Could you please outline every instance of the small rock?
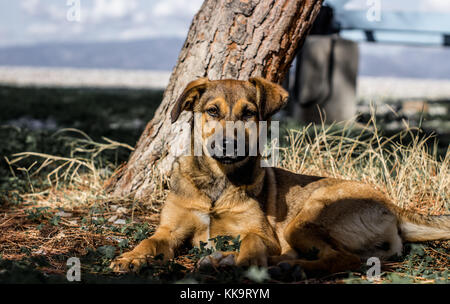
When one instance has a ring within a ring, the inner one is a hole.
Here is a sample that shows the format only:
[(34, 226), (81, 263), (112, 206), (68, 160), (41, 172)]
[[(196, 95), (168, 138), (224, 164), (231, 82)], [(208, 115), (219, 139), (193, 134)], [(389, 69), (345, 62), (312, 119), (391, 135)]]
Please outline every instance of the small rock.
[(111, 216), (108, 220), (108, 222), (115, 222), (117, 220), (118, 216), (116, 215)]
[(110, 206), (109, 206), (111, 210), (112, 211), (116, 211), (118, 209), (118, 205), (112, 205)]
[(123, 219), (118, 219), (114, 221), (114, 224), (121, 225), (127, 224), (125, 223), (127, 222)]
[(56, 213), (56, 215), (63, 218), (67, 218), (72, 217), (73, 214), (71, 213), (67, 213), (63, 211), (59, 211), (61, 212)]
[(270, 279), (270, 277), (268, 273), (266, 268), (262, 267), (260, 268), (256, 266), (250, 266), (245, 275), (250, 279), (258, 283), (261, 283), (268, 279)]
[(43, 249), (39, 249), (39, 250), (32, 252), (33, 254), (46, 255), (46, 253)]
[(121, 214), (126, 214), (128, 213), (128, 209), (127, 209), (124, 207), (119, 207), (116, 211), (116, 213)]
[(120, 242), (124, 239), (117, 237), (113, 236), (109, 236), (105, 239), (113, 240), (117, 242)]

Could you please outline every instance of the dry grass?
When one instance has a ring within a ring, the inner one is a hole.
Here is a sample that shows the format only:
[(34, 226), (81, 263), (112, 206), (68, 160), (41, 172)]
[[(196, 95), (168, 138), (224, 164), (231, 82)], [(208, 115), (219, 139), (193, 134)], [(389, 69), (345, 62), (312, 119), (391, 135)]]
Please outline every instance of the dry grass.
[[(387, 193), (395, 203), (402, 207), (415, 209), (434, 214), (449, 212), (450, 202), (450, 148), (444, 157), (438, 160), (435, 151), (430, 151), (428, 144), (431, 138), (419, 138), (416, 130), (405, 125), (404, 131), (390, 138), (383, 138), (377, 130), (376, 123), (374, 119), (365, 126), (355, 126), (354, 122), (339, 126), (335, 125), (309, 125), (300, 130), (291, 129), (288, 133), (288, 145), (281, 149), (281, 167), (298, 173), (332, 177), (353, 180), (359, 180), (369, 183)], [(43, 192), (26, 194), (24, 198), (34, 197), (36, 202), (45, 206), (58, 207), (78, 206), (100, 201), (127, 200), (127, 198), (111, 198), (104, 190), (104, 185), (116, 169), (107, 164), (95, 162), (96, 158), (104, 151), (125, 148), (133, 151), (133, 147), (104, 138), (107, 143), (97, 143), (79, 130), (85, 139), (74, 141), (71, 157), (64, 157), (28, 152), (15, 154), (15, 159), (9, 161), (10, 166), (16, 165), (26, 158), (37, 158), (42, 162), (38, 167), (36, 162), (29, 168), (18, 167), (17, 170), (25, 171), (28, 178), (32, 178), (47, 166), (55, 166), (47, 176), (48, 182), (53, 186)], [(159, 176), (155, 173), (152, 179), (156, 187), (152, 196), (143, 204), (160, 205), (164, 199), (168, 178)], [(406, 146), (399, 143), (399, 139), (409, 134), (413, 139), (412, 143)], [(63, 131), (77, 131), (71, 129)]]
[[(21, 195), (25, 202), (20, 206), (1, 210), (3, 214), (0, 220), (0, 251), (5, 259), (18, 259), (26, 256), (22, 248), (27, 248), (34, 254), (44, 254), (48, 256), (55, 254), (63, 254), (70, 256), (81, 254), (86, 247), (96, 248), (103, 245), (115, 245), (117, 241), (129, 238), (126, 234), (116, 230), (111, 232), (111, 227), (125, 227), (107, 220), (112, 218), (127, 219), (127, 225), (148, 222), (153, 229), (158, 224), (160, 208), (167, 193), (167, 177), (154, 176), (156, 188), (151, 197), (145, 201), (136, 201), (130, 198), (109, 197), (105, 190), (105, 184), (116, 168), (96, 160), (104, 150), (130, 147), (105, 138), (105, 143), (96, 143), (85, 134), (81, 134), (85, 137), (77, 142), (70, 157), (64, 157), (34, 153), (19, 153), (9, 162), (12, 171), (17, 170), (25, 171), (28, 180), (39, 177), (38, 173), (45, 168), (53, 167), (46, 178), (52, 186), (45, 189), (34, 189), (29, 193)], [(355, 128), (354, 123), (338, 126), (308, 126), (300, 130), (289, 130), (289, 144), (281, 150), (281, 166), (289, 170), (301, 173), (365, 181), (385, 192), (400, 206), (424, 213), (437, 214), (448, 213), (450, 198), (450, 150), (439, 160), (434, 152), (428, 150), (427, 141), (432, 139), (422, 139), (413, 135), (414, 131), (406, 126), (405, 131), (392, 138), (383, 138), (377, 130), (374, 118), (367, 126)], [(43, 219), (47, 221), (44, 227), (38, 227), (39, 222), (34, 222), (27, 217), (27, 211), (37, 207), (50, 207), (50, 213)], [(59, 209), (72, 214), (70, 218), (62, 218), (59, 224), (55, 226), (48, 223)], [(408, 134), (414, 137), (412, 144), (406, 146), (398, 143), (401, 138)], [(104, 217), (109, 228), (93, 225), (94, 217)], [(38, 159), (29, 168), (21, 168), (20, 164), (26, 158)], [(436, 253), (436, 261), (447, 261), (448, 253)], [(52, 271), (63, 270), (65, 266), (62, 262), (54, 262)], [(437, 269), (448, 269), (448, 262), (438, 262)], [(117, 206), (125, 208), (125, 212), (117, 212)], [(131, 239), (130, 247), (137, 243)], [(399, 269), (402, 263), (398, 263), (394, 266)], [(93, 210), (101, 209), (97, 215)], [(83, 219), (88, 219), (88, 223), (83, 223)], [(79, 230), (83, 226), (87, 226), (85, 230)]]
[[(394, 203), (404, 208), (419, 210), (425, 213), (436, 214), (441, 214), (449, 211), (450, 203), (450, 148), (442, 159), (438, 160), (435, 151), (429, 151), (427, 143), (433, 139), (417, 137), (417, 131), (406, 126), (404, 131), (390, 138), (383, 138), (377, 130), (375, 121), (373, 119), (368, 125), (354, 129), (354, 124), (349, 123), (337, 129), (333, 126), (318, 126), (310, 125), (300, 130), (289, 130), (289, 144), (282, 152), (283, 158), (281, 166), (285, 168), (299, 173), (363, 181), (368, 183), (388, 194)], [(398, 143), (398, 140), (407, 135), (413, 136), (413, 142), (406, 146)], [(349, 137), (344, 134), (357, 131), (357, 137)]]
[[(127, 224), (114, 225), (119, 228), (142, 222), (148, 222), (154, 229), (158, 221), (160, 208), (167, 191), (161, 181), (149, 201), (142, 203), (126, 197), (110, 197), (105, 190), (105, 183), (111, 176), (115, 169), (110, 163), (104, 163), (99, 159), (103, 151), (123, 148), (134, 150), (130, 146), (105, 138), (103, 143), (96, 142), (79, 130), (66, 129), (59, 132), (66, 131), (80, 133), (85, 138), (74, 140), (70, 137), (72, 148), (71, 155), (67, 157), (31, 152), (24, 152), (15, 154), (12, 160), (7, 160), (12, 173), (19, 171), (24, 172), (31, 191), (20, 195), (23, 200), (19, 206), (0, 208), (2, 215), (0, 219), (0, 250), (2, 258), (17, 260), (27, 256), (26, 251), (30, 252), (34, 255), (45, 255), (50, 257), (56, 254), (62, 254), (79, 256), (86, 253), (86, 248), (96, 248), (103, 245), (116, 245), (118, 241), (128, 237), (125, 233), (99, 228), (95, 222), (97, 218), (104, 218), (106, 223), (113, 225), (108, 219), (126, 220)], [(51, 186), (44, 189), (33, 188), (32, 179), (45, 178)], [(39, 219), (30, 219), (30, 213), (36, 212), (40, 208), (47, 208)], [(29, 168), (20, 167), (21, 162), (31, 158), (36, 159)], [(49, 222), (62, 211), (64, 215), (59, 217), (58, 225), (53, 225)], [(46, 169), (50, 172), (43, 176), (39, 174)], [(59, 265), (54, 266), (59, 269), (65, 269), (65, 265)], [(121, 211), (117, 212), (118, 207), (122, 207)]]

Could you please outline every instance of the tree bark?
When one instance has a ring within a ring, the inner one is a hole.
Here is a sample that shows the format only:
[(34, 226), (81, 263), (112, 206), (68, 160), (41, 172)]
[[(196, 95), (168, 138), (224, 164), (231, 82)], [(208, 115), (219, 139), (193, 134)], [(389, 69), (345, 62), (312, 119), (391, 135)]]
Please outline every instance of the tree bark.
[(212, 80), (230, 78), (246, 80), (250, 77), (262, 76), (271, 81), (280, 83), (288, 70), (298, 48), (303, 42), (322, 4), (322, 0), (206, 0), (193, 20), (187, 38), (179, 56), (177, 64), (173, 71), (162, 101), (153, 118), (147, 125), (126, 165), (119, 169), (110, 181), (108, 188), (112, 196), (131, 197), (141, 200), (146, 199), (154, 189), (153, 178), (154, 174), (169, 175), (175, 156), (170, 147), (183, 145), (183, 139), (179, 136), (181, 123), (191, 120), (192, 113), (184, 113), (173, 126), (170, 120), (170, 111), (177, 98), (189, 82), (200, 77), (207, 77)]

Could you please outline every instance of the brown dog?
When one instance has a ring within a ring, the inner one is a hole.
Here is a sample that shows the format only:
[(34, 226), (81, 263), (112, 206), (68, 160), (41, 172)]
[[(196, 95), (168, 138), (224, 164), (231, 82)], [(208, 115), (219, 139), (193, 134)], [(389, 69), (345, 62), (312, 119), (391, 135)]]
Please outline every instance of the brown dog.
[[(362, 259), (370, 257), (386, 258), (402, 252), (402, 241), (424, 241), (450, 238), (450, 221), (448, 216), (422, 216), (401, 209), (393, 204), (383, 194), (360, 182), (296, 174), (279, 168), (263, 168), (260, 164), (261, 156), (211, 155), (203, 143), (203, 156), (182, 156), (174, 165), (171, 181), (171, 191), (163, 208), (159, 227), (153, 236), (143, 241), (132, 251), (122, 255), (110, 265), (114, 271), (138, 270), (152, 256), (163, 254), (165, 259), (174, 258), (174, 250), (187, 240), (198, 247), (200, 241), (207, 242), (209, 238), (221, 235), (241, 236), (240, 252), (235, 254), (236, 265), (264, 265), (285, 261), (292, 265), (299, 265), (306, 271), (338, 272), (358, 268)], [(172, 110), (172, 122), (176, 121), (184, 109), (201, 115), (201, 125), (214, 121), (224, 126), (226, 121), (254, 121), (267, 120), (286, 103), (288, 95), (284, 88), (258, 77), (245, 81), (230, 80), (210, 81), (204, 78), (191, 82), (186, 88)], [(300, 254), (317, 251), (317, 260), (300, 259)], [(205, 142), (211, 132), (193, 130), (194, 138), (197, 134)], [(223, 143), (215, 143), (225, 146), (227, 141), (237, 140), (226, 136)], [(246, 128), (246, 138), (252, 134)]]

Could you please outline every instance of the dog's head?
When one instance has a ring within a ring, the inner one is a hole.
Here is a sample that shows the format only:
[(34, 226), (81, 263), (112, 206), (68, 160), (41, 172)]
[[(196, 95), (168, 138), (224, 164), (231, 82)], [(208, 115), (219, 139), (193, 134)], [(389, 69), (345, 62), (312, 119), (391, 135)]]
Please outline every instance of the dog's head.
[[(193, 111), (195, 120), (199, 120), (201, 130), (193, 136), (201, 139), (204, 153), (223, 165), (234, 165), (242, 163), (252, 155), (249, 151), (251, 149), (252, 139), (258, 138), (260, 121), (269, 121), (272, 115), (282, 108), (287, 103), (288, 93), (279, 85), (268, 81), (260, 77), (254, 77), (247, 81), (231, 80), (232, 79), (211, 81), (206, 78), (201, 78), (189, 83), (173, 107), (171, 114), (172, 123), (178, 119), (182, 111)], [(244, 137), (244, 145), (241, 144)]]

